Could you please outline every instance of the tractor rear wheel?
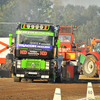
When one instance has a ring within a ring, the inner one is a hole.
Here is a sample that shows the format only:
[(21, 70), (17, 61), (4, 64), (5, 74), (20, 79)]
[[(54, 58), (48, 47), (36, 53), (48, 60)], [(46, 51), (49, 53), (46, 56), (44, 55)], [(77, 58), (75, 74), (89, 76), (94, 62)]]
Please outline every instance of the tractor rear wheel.
[[(98, 61), (97, 60), (93, 55), (88, 55), (85, 60), (83, 66), (83, 74), (87, 76), (88, 77), (93, 77), (97, 76), (98, 72), (98, 67), (91, 59), (93, 59), (94, 61)], [(90, 60), (89, 58), (91, 58)]]

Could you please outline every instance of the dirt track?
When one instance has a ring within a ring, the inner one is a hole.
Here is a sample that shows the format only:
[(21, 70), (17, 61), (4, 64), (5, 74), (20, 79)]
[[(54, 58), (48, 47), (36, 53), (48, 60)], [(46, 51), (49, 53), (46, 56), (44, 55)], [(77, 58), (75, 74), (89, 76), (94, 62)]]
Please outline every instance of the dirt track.
[[(53, 99), (55, 88), (60, 88), (61, 90), (61, 94), (62, 100), (74, 100), (82, 98), (85, 98), (86, 97), (87, 83), (89, 81), (82, 83), (63, 83), (59, 84), (57, 83), (55, 84), (44, 82), (39, 81), (31, 83), (33, 82), (29, 81), (22, 81), (19, 83), (13, 82), (13, 78), (0, 78), (0, 100), (53, 100)], [(91, 84), (93, 85), (94, 94), (96, 95), (100, 95), (100, 83), (95, 83)]]

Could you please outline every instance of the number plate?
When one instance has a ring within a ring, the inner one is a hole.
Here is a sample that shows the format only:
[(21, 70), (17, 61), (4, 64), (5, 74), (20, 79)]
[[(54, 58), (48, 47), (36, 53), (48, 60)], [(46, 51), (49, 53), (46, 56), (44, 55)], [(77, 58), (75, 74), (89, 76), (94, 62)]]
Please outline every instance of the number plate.
[(28, 74), (32, 74), (36, 75), (38, 73), (36, 72), (28, 72)]

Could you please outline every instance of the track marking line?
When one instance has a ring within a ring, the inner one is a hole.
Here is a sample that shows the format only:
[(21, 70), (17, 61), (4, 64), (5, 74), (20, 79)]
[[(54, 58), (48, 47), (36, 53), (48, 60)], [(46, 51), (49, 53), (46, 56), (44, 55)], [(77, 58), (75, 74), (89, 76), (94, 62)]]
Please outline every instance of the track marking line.
[(61, 92), (60, 88), (56, 88), (55, 91), (54, 95), (53, 100), (61, 100)]

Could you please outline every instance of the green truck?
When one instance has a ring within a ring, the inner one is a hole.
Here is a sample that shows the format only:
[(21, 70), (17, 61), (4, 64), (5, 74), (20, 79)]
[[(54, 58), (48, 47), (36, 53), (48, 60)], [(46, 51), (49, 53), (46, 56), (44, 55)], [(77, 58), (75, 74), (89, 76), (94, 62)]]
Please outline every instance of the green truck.
[[(63, 58), (62, 56), (58, 56), (58, 49), (60, 46), (60, 40), (58, 40), (59, 25), (54, 25), (51, 23), (47, 23), (29, 22), (25, 22), (27, 23), (22, 23), (18, 25), (16, 30), (15, 45), (15, 56), (11, 59), (13, 59), (13, 68), (14, 82), (21, 82), (21, 80), (22, 78), (27, 79), (31, 79), (32, 81), (35, 79), (45, 79), (49, 81), (50, 82), (57, 82), (55, 81), (61, 82), (62, 80), (62, 76), (61, 63)], [(12, 34), (9, 34), (10, 39), (9, 40), (10, 45), (12, 45)]]

